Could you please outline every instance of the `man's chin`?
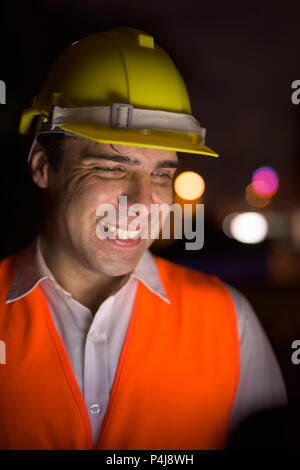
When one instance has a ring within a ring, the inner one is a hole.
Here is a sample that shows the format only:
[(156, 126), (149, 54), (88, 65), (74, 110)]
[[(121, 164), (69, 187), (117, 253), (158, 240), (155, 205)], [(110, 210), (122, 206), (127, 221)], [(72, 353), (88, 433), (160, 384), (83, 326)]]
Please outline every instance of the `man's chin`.
[(115, 277), (120, 277), (125, 276), (131, 274), (134, 270), (137, 263), (128, 264), (125, 266), (121, 266), (117, 264), (112, 263), (111, 265), (106, 264), (105, 266), (98, 267), (97, 270), (100, 274), (105, 274), (106, 276)]
[(115, 253), (107, 254), (106, 253), (104, 257), (103, 254), (96, 253), (89, 259), (94, 268), (94, 270), (105, 275), (114, 277), (123, 276), (129, 274), (134, 270), (140, 259), (144, 251), (133, 254), (117, 254)]
[(89, 246), (92, 248), (89, 252), (89, 259), (91, 264), (98, 269), (96, 270), (110, 276), (122, 276), (131, 273), (135, 268), (143, 254), (151, 245), (154, 240), (144, 239), (139, 239), (136, 243), (125, 240), (104, 239), (104, 240), (97, 239)]

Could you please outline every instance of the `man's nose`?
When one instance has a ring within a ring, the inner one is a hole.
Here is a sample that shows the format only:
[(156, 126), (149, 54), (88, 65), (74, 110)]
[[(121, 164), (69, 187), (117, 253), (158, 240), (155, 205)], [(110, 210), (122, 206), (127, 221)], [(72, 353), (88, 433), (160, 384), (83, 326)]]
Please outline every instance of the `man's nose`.
[(151, 214), (151, 205), (154, 204), (152, 190), (151, 185), (148, 181), (144, 180), (139, 180), (134, 182), (123, 189), (123, 194), (126, 194), (127, 200), (128, 208), (134, 204), (138, 204), (144, 206), (144, 214)]

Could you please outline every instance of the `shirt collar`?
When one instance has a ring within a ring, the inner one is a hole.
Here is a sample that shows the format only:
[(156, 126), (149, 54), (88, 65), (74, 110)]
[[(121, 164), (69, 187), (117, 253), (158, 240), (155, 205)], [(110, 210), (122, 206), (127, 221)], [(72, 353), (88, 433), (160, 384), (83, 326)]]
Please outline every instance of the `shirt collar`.
[[(43, 280), (48, 278), (60, 289), (66, 294), (70, 296), (71, 294), (64, 290), (56, 281), (53, 275), (47, 266), (41, 251), (40, 242), (40, 236), (37, 236), (31, 244), (21, 253), (16, 272), (5, 302), (10, 303), (19, 299), (27, 295)], [(166, 294), (160, 278), (157, 266), (154, 257), (148, 249), (143, 254), (131, 275), (138, 279), (150, 290), (168, 303), (171, 303)]]

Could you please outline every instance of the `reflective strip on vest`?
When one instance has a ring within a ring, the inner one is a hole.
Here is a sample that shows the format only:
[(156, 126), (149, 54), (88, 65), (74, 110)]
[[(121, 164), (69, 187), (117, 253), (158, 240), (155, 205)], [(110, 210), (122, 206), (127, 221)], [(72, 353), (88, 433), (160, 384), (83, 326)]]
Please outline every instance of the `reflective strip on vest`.
[[(225, 446), (229, 421), (239, 378), (239, 341), (235, 311), (229, 292), (217, 278), (186, 269), (156, 257), (160, 276), (171, 303), (167, 303), (139, 282), (130, 322), (118, 365), (106, 413), (96, 448), (121, 450), (144, 449), (221, 449)], [(93, 449), (92, 436), (87, 408), (77, 383), (62, 341), (55, 327), (46, 300), (38, 285), (26, 296), (8, 304), (4, 303), (16, 269), (18, 255), (14, 255), (0, 262), (1, 297), (0, 302), (0, 338), (6, 343), (6, 364), (0, 364), (0, 449)]]

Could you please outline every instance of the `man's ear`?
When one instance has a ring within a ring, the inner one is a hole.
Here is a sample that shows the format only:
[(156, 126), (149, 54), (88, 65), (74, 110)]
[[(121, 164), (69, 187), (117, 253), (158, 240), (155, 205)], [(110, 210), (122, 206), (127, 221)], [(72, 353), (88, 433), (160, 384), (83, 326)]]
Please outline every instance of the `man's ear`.
[(48, 181), (49, 161), (45, 149), (36, 141), (31, 151), (31, 158), (30, 163), (32, 179), (40, 188), (48, 188)]

